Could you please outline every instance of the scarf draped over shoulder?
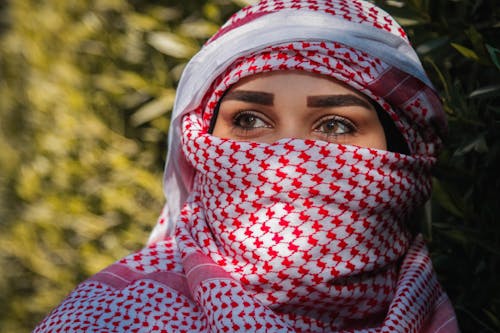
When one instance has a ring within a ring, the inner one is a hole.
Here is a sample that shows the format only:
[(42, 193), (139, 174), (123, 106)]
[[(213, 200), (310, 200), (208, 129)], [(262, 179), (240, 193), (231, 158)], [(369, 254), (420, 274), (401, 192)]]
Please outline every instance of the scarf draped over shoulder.
[[(261, 1), (238, 12), (209, 40), (187, 66), (180, 80), (169, 133), (169, 147), (164, 182), (167, 203), (151, 236), (147, 247), (124, 258), (80, 284), (34, 331), (43, 332), (458, 332), (455, 314), (447, 297), (438, 282), (423, 237), (410, 233), (407, 223), (411, 215), (429, 199), (431, 190), (431, 170), (441, 143), (439, 137), (447, 128), (441, 104), (402, 28), (386, 13), (372, 4), (359, 0), (275, 0)], [(255, 74), (281, 70), (305, 71), (331, 77), (350, 86), (368, 97), (390, 116), (409, 147), (410, 154), (311, 140), (288, 138), (269, 144), (218, 138), (208, 133), (212, 117), (222, 95), (241, 79)]]

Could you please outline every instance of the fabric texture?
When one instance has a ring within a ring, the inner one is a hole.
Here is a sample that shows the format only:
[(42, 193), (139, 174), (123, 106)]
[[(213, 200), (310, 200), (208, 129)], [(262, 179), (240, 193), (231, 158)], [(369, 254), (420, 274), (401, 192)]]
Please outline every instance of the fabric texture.
[[(81, 284), (36, 328), (37, 332), (459, 332), (451, 304), (438, 282), (423, 239), (410, 233), (407, 224), (410, 217), (430, 196), (432, 167), (440, 145), (439, 132), (445, 128), (441, 106), (431, 86), (420, 78), (426, 75), (411, 55), (402, 60), (386, 59), (337, 40), (305, 40), (301, 37), (288, 36), (288, 41), (273, 37), (263, 46), (238, 55), (228, 62), (210, 57), (194, 57), (195, 66), (203, 66), (203, 61), (220, 62), (205, 78), (201, 72), (197, 81), (209, 84), (193, 92), (190, 88), (191, 69), (187, 68), (187, 79), (181, 80), (170, 132), (180, 136), (171, 141), (165, 180), (166, 195), (177, 198), (166, 206), (146, 248), (119, 261)], [(276, 70), (298, 70), (330, 76), (360, 91), (377, 103), (391, 116), (410, 148), (411, 155), (320, 141), (285, 138), (271, 144), (238, 141), (214, 137), (207, 132), (215, 108), (224, 92), (244, 77)], [(234, 15), (203, 48), (225, 48), (225, 36), (239, 33), (254, 22), (273, 21), (272, 15), (285, 12), (288, 18), (318, 12), (344, 22), (349, 30), (370, 33), (374, 28), (398, 40), (390, 45), (409, 44), (403, 31), (388, 15), (369, 3), (359, 1), (265, 0)]]
[[(261, 1), (257, 4), (246, 8), (235, 14), (187, 65), (179, 83), (169, 133), (169, 144), (164, 179), (164, 191), (168, 199), (159, 224), (152, 236), (150, 241), (168, 234), (172, 234), (180, 211), (193, 186), (194, 168), (187, 163), (183, 155), (180, 142), (182, 117), (198, 108), (215, 81), (227, 70), (228, 66), (249, 55), (257, 53), (266, 47), (300, 41), (307, 43), (317, 41), (331, 41), (362, 54), (369, 54), (385, 64), (385, 70), (377, 75), (370, 85), (376, 96), (384, 97), (412, 121), (411, 127), (419, 127), (419, 133), (425, 136), (425, 145), (418, 144), (411, 136), (407, 136), (407, 142), (418, 145), (418, 150), (434, 155), (439, 148), (439, 135), (446, 130), (446, 120), (440, 102), (431, 86), (415, 52), (410, 45), (403, 29), (384, 11), (366, 1), (290, 1), (274, 1)], [(345, 59), (338, 53), (347, 65), (357, 67), (357, 61), (363, 61), (364, 57)], [(353, 73), (347, 73), (347, 77), (340, 80), (350, 84)], [(361, 89), (360, 85), (352, 85), (356, 89)]]

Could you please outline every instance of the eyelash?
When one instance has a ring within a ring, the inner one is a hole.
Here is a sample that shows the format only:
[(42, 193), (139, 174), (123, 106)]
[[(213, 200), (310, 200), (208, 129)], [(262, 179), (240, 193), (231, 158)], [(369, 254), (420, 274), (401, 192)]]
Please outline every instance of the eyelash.
[[(265, 128), (263, 127), (269, 128), (270, 126), (268, 121), (264, 120), (262, 116), (255, 112), (249, 111), (241, 111), (237, 113), (233, 117), (232, 121), (233, 129), (236, 130), (246, 132), (260, 128)], [(243, 120), (243, 117), (252, 117), (259, 121), (260, 121), (265, 124), (265, 126), (251, 127), (245, 127), (240, 124), (239, 125), (239, 121)]]
[(340, 126), (344, 126), (346, 129), (345, 133), (328, 133), (324, 130), (321, 134), (325, 135), (327, 137), (334, 137), (340, 135), (350, 134), (356, 131), (357, 129), (354, 123), (350, 120), (344, 117), (343, 117), (336, 115), (332, 115), (334, 116), (329, 116), (322, 118), (315, 122), (314, 126), (313, 127), (315, 131), (320, 132), (320, 131), (316, 129), (320, 128), (323, 125), (330, 121), (334, 121), (337, 128), (340, 124)]
[[(313, 128), (314, 132), (316, 132), (320, 135), (328, 139), (342, 135), (352, 134), (357, 130), (356, 126), (350, 119), (336, 115), (329, 115), (321, 118), (314, 123)], [(260, 113), (252, 111), (245, 110), (236, 113), (232, 119), (232, 128), (235, 133), (243, 136), (249, 134), (249, 132), (264, 128), (269, 128), (273, 126), (269, 125), (269, 120), (263, 119), (264, 117)], [(244, 126), (240, 123), (245, 117), (253, 117), (254, 124), (251, 124)], [(327, 122), (334, 122), (332, 130), (327, 130), (321, 129), (321, 127), (327, 125)], [(262, 124), (258, 126), (255, 126), (255, 122), (261, 122)], [(338, 133), (339, 127), (344, 128), (340, 130), (343, 133)]]

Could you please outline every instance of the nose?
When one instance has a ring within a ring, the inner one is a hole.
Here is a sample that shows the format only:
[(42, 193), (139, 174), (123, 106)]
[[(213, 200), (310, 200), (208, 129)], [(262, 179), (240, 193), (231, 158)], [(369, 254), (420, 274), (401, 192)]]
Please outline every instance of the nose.
[(287, 138), (306, 139), (311, 139), (310, 134), (306, 125), (301, 121), (292, 117), (281, 123), (277, 126), (274, 137), (274, 141)]

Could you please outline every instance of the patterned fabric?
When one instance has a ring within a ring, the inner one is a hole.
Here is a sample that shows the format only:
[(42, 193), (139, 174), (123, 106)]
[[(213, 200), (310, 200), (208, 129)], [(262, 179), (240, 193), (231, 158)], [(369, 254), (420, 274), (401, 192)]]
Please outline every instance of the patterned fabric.
[[(239, 55), (229, 62), (223, 61), (209, 77), (207, 88), (187, 89), (192, 84), (206, 84), (205, 78), (190, 84), (189, 64), (179, 87), (171, 133), (182, 133), (171, 141), (165, 181), (166, 190), (173, 188), (179, 197), (166, 207), (152, 236), (148, 247), (119, 261), (81, 284), (36, 328), (35, 332), (406, 332), (459, 332), (453, 310), (435, 275), (422, 237), (410, 234), (406, 223), (413, 212), (429, 198), (431, 187), (431, 171), (440, 142), (437, 134), (444, 128), (441, 106), (431, 87), (419, 78), (421, 68), (404, 69), (406, 61), (386, 59), (336, 40), (306, 40), (298, 37), (294, 40), (276, 42), (273, 38), (264, 47)], [(285, 138), (271, 144), (237, 141), (215, 137), (207, 133), (215, 108), (224, 92), (243, 78), (258, 73), (279, 70), (300, 70), (334, 77), (368, 96), (388, 112), (409, 145), (411, 155), (319, 141)], [(227, 39), (253, 23), (272, 21), (272, 14), (284, 12), (293, 17), (319, 12), (368, 30), (377, 29), (409, 45), (404, 32), (389, 16), (372, 5), (361, 1), (265, 0), (234, 15), (208, 43), (200, 53), (213, 45), (224, 49)], [(221, 60), (208, 56), (208, 63)], [(200, 56), (192, 62), (199, 65)]]
[[(413, 153), (435, 155), (440, 145), (439, 134), (446, 130), (445, 116), (441, 104), (403, 30), (388, 14), (371, 4), (363, 1), (276, 0), (272, 1), (262, 1), (235, 14), (187, 65), (179, 83), (169, 134), (169, 146), (164, 179), (164, 190), (168, 200), (159, 222), (152, 235), (150, 242), (172, 234), (181, 209), (192, 190), (195, 170), (185, 159), (181, 146), (181, 124), (183, 116), (198, 109), (207, 102), (216, 81), (225, 79), (234, 80), (263, 71), (286, 69), (306, 70), (330, 75), (364, 93), (383, 106), (387, 110), (405, 137)], [(251, 55), (257, 55), (265, 49), (281, 46), (286, 48), (295, 40), (288, 53), (280, 52), (281, 58), (265, 59), (265, 52), (257, 64), (253, 64)], [(236, 72), (234, 76), (223, 74), (240, 62), (242, 72)], [(222, 93), (219, 89), (213, 99), (218, 99)], [(248, 63), (240, 60), (250, 57)]]

